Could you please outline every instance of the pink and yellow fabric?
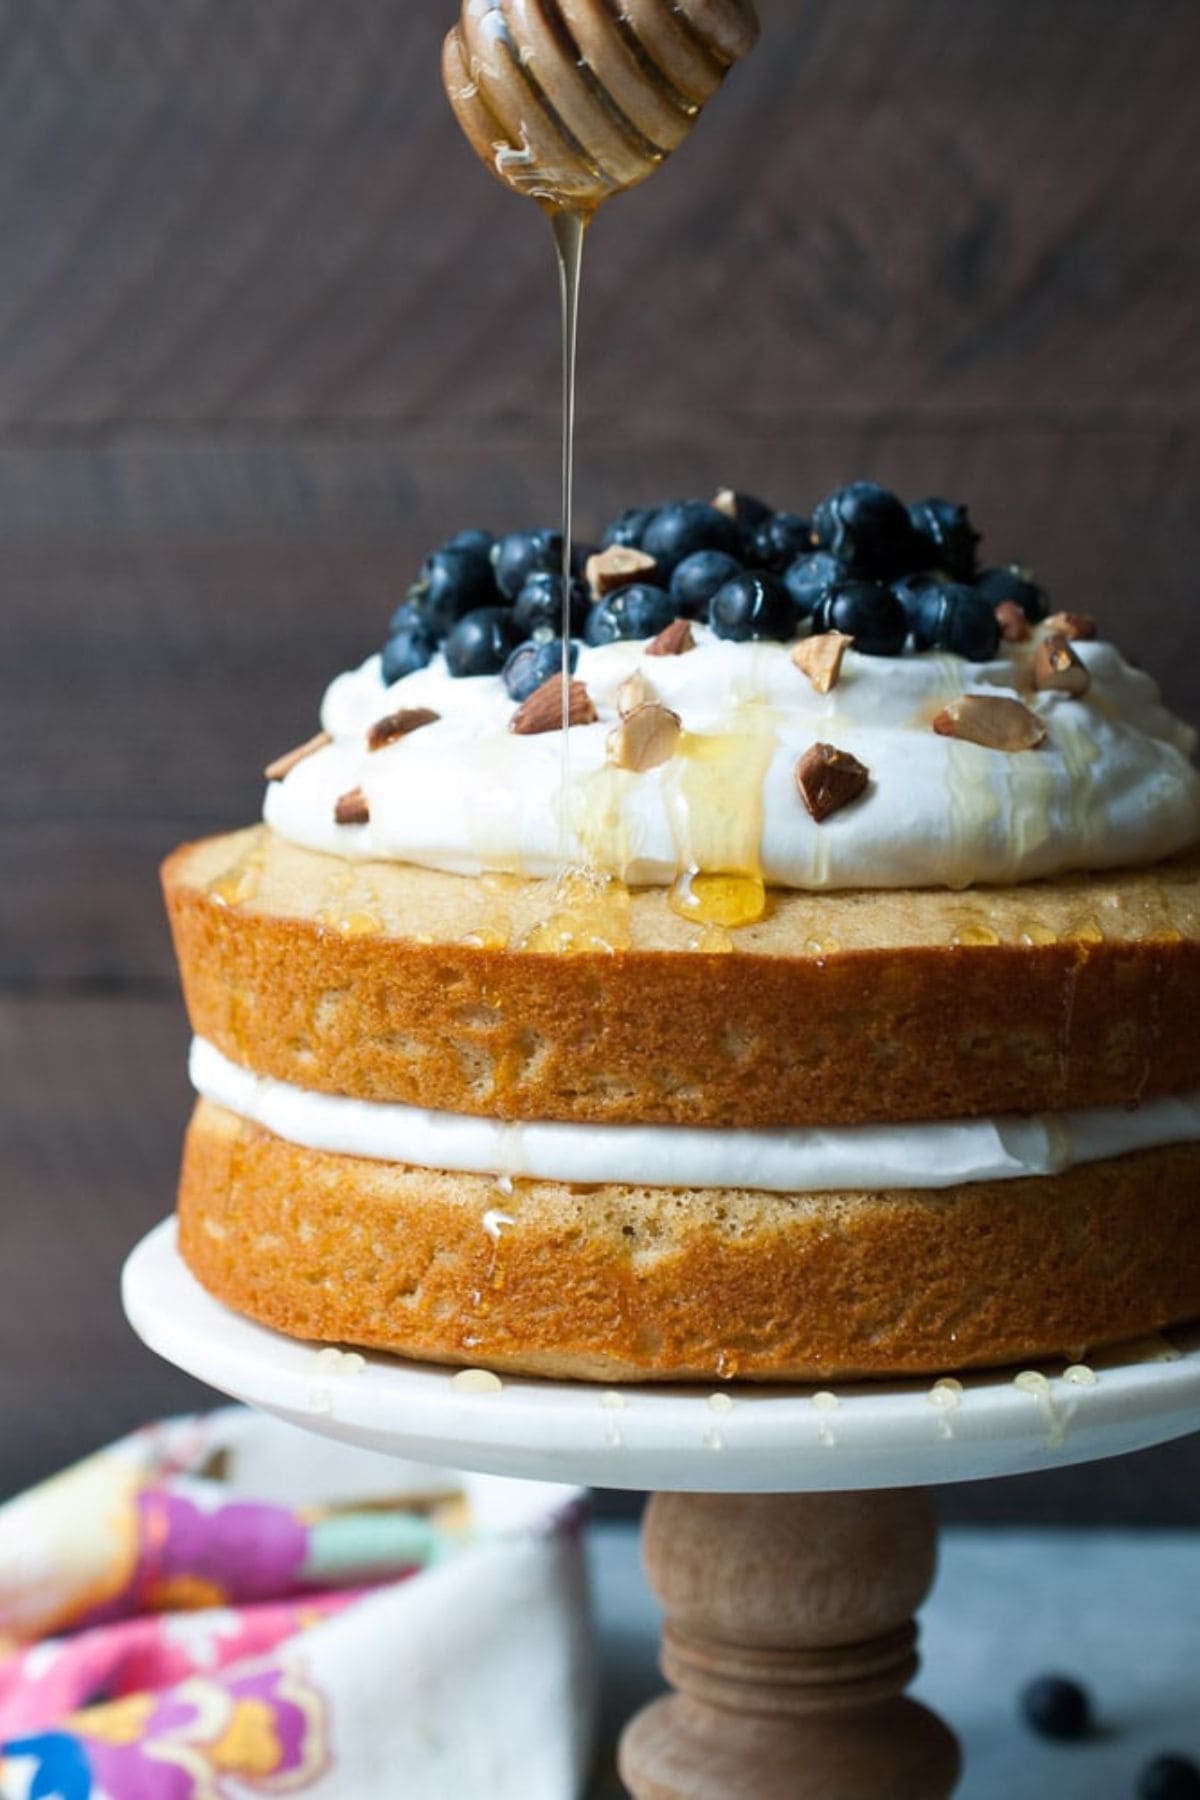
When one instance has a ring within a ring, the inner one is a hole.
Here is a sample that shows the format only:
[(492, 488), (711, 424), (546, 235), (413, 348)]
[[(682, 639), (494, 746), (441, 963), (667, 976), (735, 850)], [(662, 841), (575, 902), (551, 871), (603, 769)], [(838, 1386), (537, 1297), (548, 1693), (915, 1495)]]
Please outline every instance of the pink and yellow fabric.
[[(249, 1800), (253, 1796), (306, 1793), (318, 1798), (504, 1795), (511, 1760), (514, 1796), (561, 1799), (577, 1790), (587, 1740), (587, 1644), (578, 1568), (578, 1507), (567, 1495), (511, 1508), (513, 1483), (481, 1483), (482, 1506), (455, 1478), (356, 1456), (349, 1480), (371, 1477), (361, 1505), (347, 1500), (346, 1452), (236, 1408), (150, 1427), (0, 1509), (0, 1792), (5, 1800)], [(494, 1705), (489, 1686), (510, 1690), (512, 1608), (535, 1610), (536, 1683), (561, 1686), (562, 1741), (527, 1782), (530, 1743)], [(442, 1710), (448, 1738), (457, 1700), (475, 1683), (490, 1727), (499, 1788), (467, 1746), (430, 1741)], [(238, 1465), (297, 1469), (310, 1497), (324, 1484), (340, 1496), (334, 1503), (249, 1497), (232, 1476)], [(406, 1770), (393, 1788), (379, 1774), (392, 1758)]]

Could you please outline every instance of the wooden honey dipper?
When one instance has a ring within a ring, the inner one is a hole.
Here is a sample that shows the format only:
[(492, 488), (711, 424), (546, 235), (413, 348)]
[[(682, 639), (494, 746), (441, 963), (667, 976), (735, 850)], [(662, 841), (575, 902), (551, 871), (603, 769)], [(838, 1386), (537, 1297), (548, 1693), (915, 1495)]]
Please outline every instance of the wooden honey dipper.
[(645, 180), (685, 138), (734, 63), (751, 50), (759, 35), (753, 0), (463, 0), (460, 22), (448, 33), (443, 52), (443, 81), (453, 109), (476, 153), (502, 183), (552, 209), (589, 213), (612, 196)]

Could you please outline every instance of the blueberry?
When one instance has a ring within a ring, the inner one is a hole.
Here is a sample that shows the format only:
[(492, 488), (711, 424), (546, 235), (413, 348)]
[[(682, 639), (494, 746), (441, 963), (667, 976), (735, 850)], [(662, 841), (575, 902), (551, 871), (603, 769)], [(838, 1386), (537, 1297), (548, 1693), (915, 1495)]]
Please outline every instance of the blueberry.
[[(513, 610), (514, 619), (520, 637), (531, 637), (535, 631), (547, 628), (557, 634), (561, 634), (563, 584), (561, 572), (536, 571), (527, 578), (520, 591)], [(570, 602), (570, 626), (573, 633), (582, 631), (587, 616), (589, 604), (587, 595), (577, 582), (572, 582)]]
[(719, 492), (714, 503), (717, 509), (734, 518), (747, 545), (754, 531), (772, 516), (774, 509), (758, 498), (740, 491), (724, 488)]
[(641, 548), (643, 535), (658, 509), (653, 507), (633, 507), (625, 510), (605, 530), (602, 541), (604, 547), (619, 546)]
[(928, 590), (937, 590), (952, 584), (950, 576), (940, 569), (923, 569), (903, 575), (890, 583), (891, 590), (901, 602), (912, 621)]
[(1080, 1684), (1069, 1678), (1057, 1675), (1042, 1675), (1029, 1682), (1020, 1695), (1021, 1712), (1027, 1724), (1040, 1735), (1062, 1741), (1075, 1741), (1087, 1736), (1092, 1724), (1091, 1704), (1087, 1693)]
[(829, 552), (819, 551), (798, 556), (785, 570), (783, 580), (796, 605), (798, 619), (807, 619), (818, 603), (833, 586), (844, 579), (844, 573), (836, 559)]
[(906, 610), (916, 650), (938, 649), (977, 662), (987, 661), (995, 655), (1000, 641), (1000, 627), (993, 606), (969, 585), (948, 582), (941, 584), (929, 584), (917, 591)]
[(462, 530), (450, 538), (441, 547), (442, 549), (463, 552), (477, 558), (490, 560), (490, 554), (495, 541), (494, 534), (486, 530), (475, 528)]
[(573, 542), (571, 552), (571, 569), (574, 576), (580, 579), (585, 575), (587, 561), (594, 555), (598, 554), (602, 547), (593, 543), (581, 542)]
[(819, 547), (832, 551), (848, 574), (859, 577), (889, 580), (910, 569), (919, 558), (918, 547), (906, 507), (895, 495), (873, 482), (856, 482), (827, 496), (814, 511), (812, 522), (813, 540)]
[(428, 665), (436, 650), (436, 640), (417, 606), (406, 604), (397, 611), (392, 620), (388, 638), (382, 653), (382, 677), (387, 686)]
[[(549, 638), (538, 641), (531, 640), (519, 645), (506, 660), (502, 673), (505, 686), (513, 701), (520, 703), (547, 681), (560, 674), (562, 665), (562, 639)], [(580, 646), (574, 638), (568, 645), (569, 667), (573, 673), (577, 664)]]
[(812, 545), (810, 522), (801, 516), (781, 511), (772, 515), (756, 527), (750, 535), (747, 546), (748, 559), (756, 566), (782, 573), (799, 557), (811, 551)]
[(514, 602), (531, 573), (561, 571), (563, 560), (562, 533), (549, 530), (513, 532), (495, 542), (491, 554), (495, 583), (505, 599)]
[(796, 622), (795, 604), (781, 577), (767, 570), (740, 573), (724, 584), (713, 597), (710, 605), (709, 623), (716, 636), (736, 641), (767, 639), (788, 640), (794, 635)]
[(984, 571), (974, 583), (975, 591), (986, 599), (993, 607), (1004, 601), (1014, 601), (1021, 607), (1030, 623), (1037, 624), (1049, 615), (1050, 608), (1049, 595), (1032, 580), (1028, 572), (1014, 565)]
[(1175, 1754), (1164, 1754), (1155, 1758), (1144, 1767), (1139, 1776), (1137, 1790), (1138, 1800), (1200, 1800), (1200, 1767), (1189, 1758)]
[(593, 606), (588, 616), (585, 635), (588, 644), (599, 645), (620, 640), (654, 637), (677, 617), (675, 601), (662, 589), (645, 583), (635, 583), (612, 592)]
[(977, 573), (976, 549), (981, 537), (971, 526), (966, 506), (937, 498), (929, 498), (912, 504), (908, 509), (910, 521), (918, 541), (921, 560), (933, 567), (944, 569), (958, 581), (971, 582)]
[(434, 552), (428, 557), (408, 595), (409, 600), (420, 605), (427, 624), (438, 639), (444, 637), (455, 623), (467, 613), (496, 602), (497, 596), (489, 561), (475, 552), (447, 547)]
[(675, 603), (677, 615), (695, 619), (706, 618), (709, 603), (718, 589), (741, 571), (741, 565), (734, 557), (721, 550), (703, 550), (694, 552), (677, 565), (671, 577), (670, 594)]
[(669, 504), (659, 509), (642, 532), (640, 548), (656, 559), (663, 574), (669, 576), (685, 557), (702, 550), (718, 550), (740, 560), (743, 547), (741, 534), (735, 522), (708, 504), (696, 500)]
[(812, 616), (814, 634), (835, 630), (853, 636), (855, 650), (867, 655), (896, 656), (902, 652), (909, 629), (908, 617), (902, 604), (888, 588), (874, 582), (844, 579), (839, 585), (829, 590), (817, 603)]
[(449, 673), (455, 678), (489, 675), (499, 673), (521, 636), (510, 608), (494, 606), (475, 610), (459, 620), (445, 640), (444, 652)]

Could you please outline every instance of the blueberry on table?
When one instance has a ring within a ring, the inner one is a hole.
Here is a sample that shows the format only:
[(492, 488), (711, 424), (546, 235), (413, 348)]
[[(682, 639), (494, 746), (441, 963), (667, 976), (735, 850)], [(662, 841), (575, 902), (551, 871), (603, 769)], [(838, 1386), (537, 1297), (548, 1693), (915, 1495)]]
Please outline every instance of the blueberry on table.
[(460, 619), (446, 639), (443, 648), (449, 673), (456, 678), (497, 674), (502, 670), (508, 657), (521, 638), (511, 608), (493, 606), (479, 609)]
[(1031, 625), (1038, 623), (1047, 617), (1050, 610), (1049, 595), (1015, 564), (984, 571), (973, 584), (976, 592), (988, 601), (993, 607), (1005, 601), (1012, 601), (1020, 605)]
[(810, 521), (802, 516), (785, 512), (778, 512), (761, 522), (751, 533), (747, 542), (747, 559), (755, 566), (782, 573), (799, 557), (808, 553), (813, 549)]
[(1139, 1776), (1137, 1790), (1138, 1800), (1200, 1800), (1200, 1767), (1189, 1758), (1175, 1754), (1164, 1754), (1155, 1758), (1143, 1768)]
[(782, 579), (771, 571), (759, 570), (738, 574), (724, 584), (714, 595), (710, 604), (709, 623), (715, 634), (721, 638), (736, 641), (771, 639), (786, 641), (794, 635), (796, 623), (795, 603)]
[[(504, 683), (509, 696), (516, 702), (522, 702), (547, 681), (561, 674), (563, 645), (560, 637), (538, 641), (530, 641), (520, 644), (507, 659), (502, 672)], [(572, 673), (576, 668), (580, 647), (577, 641), (571, 640), (568, 646), (569, 669)]]
[(437, 638), (443, 638), (455, 623), (469, 612), (496, 603), (498, 597), (488, 559), (470, 550), (443, 548), (432, 553), (427, 559), (407, 597), (421, 606), (426, 622)]
[(586, 642), (594, 646), (622, 640), (632, 640), (653, 637), (672, 623), (676, 615), (676, 603), (664, 589), (641, 582), (615, 590), (594, 605), (588, 616), (585, 634)]
[(919, 546), (906, 507), (894, 494), (873, 482), (857, 482), (835, 491), (820, 502), (812, 516), (812, 533), (814, 544), (833, 553), (849, 575), (888, 581), (914, 567), (919, 558)]
[(844, 580), (819, 600), (811, 617), (814, 635), (835, 630), (854, 637), (854, 650), (863, 654), (890, 657), (901, 655), (909, 632), (909, 619), (903, 606), (890, 589), (876, 582)]
[(428, 665), (436, 650), (436, 641), (419, 607), (407, 602), (393, 615), (387, 640), (382, 653), (382, 678), (388, 686)]
[(798, 619), (809, 618), (817, 605), (835, 585), (844, 580), (844, 572), (834, 556), (825, 550), (799, 555), (788, 565), (783, 574), (783, 580), (796, 606)]
[(604, 531), (602, 541), (603, 547), (620, 546), (641, 549), (642, 545), (642, 536), (658, 509), (653, 507), (631, 507), (622, 512)]
[(549, 530), (513, 532), (495, 542), (491, 552), (491, 560), (496, 584), (503, 598), (514, 602), (531, 573), (536, 571), (561, 572), (563, 560), (563, 545), (561, 532)]
[[(513, 610), (514, 620), (521, 638), (532, 636), (535, 631), (548, 628), (556, 634), (561, 634), (562, 618), (563, 582), (561, 572), (535, 571), (527, 578), (518, 595)], [(581, 632), (586, 621), (589, 604), (588, 596), (579, 583), (572, 581), (570, 600), (570, 628), (573, 633)]]
[(709, 504), (697, 501), (674, 502), (658, 509), (643, 531), (639, 548), (656, 559), (663, 574), (669, 576), (685, 557), (702, 550), (721, 550), (740, 561), (742, 551), (742, 536), (735, 522)]
[(916, 552), (921, 562), (946, 571), (958, 581), (971, 582), (977, 573), (976, 549), (981, 537), (971, 524), (965, 505), (938, 498), (930, 498), (913, 503), (907, 511), (919, 546)]
[(670, 579), (670, 593), (679, 616), (695, 619), (704, 618), (713, 595), (729, 580), (741, 572), (741, 565), (733, 556), (721, 550), (700, 550), (686, 557), (676, 567)]
[(1039, 1735), (1059, 1741), (1077, 1741), (1088, 1735), (1092, 1724), (1091, 1704), (1087, 1692), (1079, 1683), (1065, 1676), (1048, 1674), (1037, 1677), (1028, 1683), (1021, 1693), (1020, 1704), (1022, 1715), (1028, 1725)]

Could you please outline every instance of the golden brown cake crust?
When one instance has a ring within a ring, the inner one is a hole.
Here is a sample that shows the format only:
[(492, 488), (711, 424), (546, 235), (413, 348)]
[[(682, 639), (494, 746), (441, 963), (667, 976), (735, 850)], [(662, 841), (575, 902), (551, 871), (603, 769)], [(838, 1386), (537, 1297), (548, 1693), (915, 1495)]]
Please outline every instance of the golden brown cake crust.
[(1157, 1149), (1078, 1168), (1054, 1177), (976, 1183), (941, 1192), (782, 1196), (737, 1190), (673, 1190), (521, 1181), (504, 1197), (488, 1177), (431, 1171), (298, 1148), (202, 1100), (188, 1130), (179, 1207), (181, 1251), (197, 1278), (230, 1307), (294, 1336), (380, 1348), (416, 1358), (579, 1379), (826, 1379), (945, 1371), (1083, 1351), (1200, 1315), (1200, 1145)]
[(456, 877), (406, 865), (357, 864), (299, 849), (258, 828), (180, 848), (164, 865), (165, 889), (192, 1027), (236, 1062), (303, 1087), (499, 1118), (763, 1126), (899, 1121), (1127, 1103), (1200, 1085), (1200, 854), (1159, 867), (990, 890), (773, 894), (767, 918), (734, 934), (731, 954), (692, 949), (697, 929), (669, 911), (662, 890), (639, 890), (612, 905), (599, 924), (620, 947), (610, 953), (558, 954), (518, 947), (552, 907), (546, 883)]

